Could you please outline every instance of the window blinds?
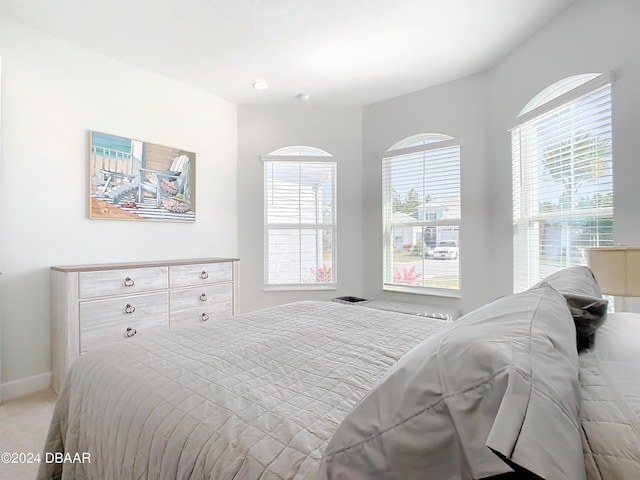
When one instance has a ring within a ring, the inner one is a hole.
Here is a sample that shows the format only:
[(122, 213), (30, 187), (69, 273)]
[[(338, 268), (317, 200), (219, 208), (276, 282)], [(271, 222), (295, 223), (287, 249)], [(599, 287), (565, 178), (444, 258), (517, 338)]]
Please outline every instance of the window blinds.
[[(452, 139), (388, 151), (382, 154), (384, 255), (384, 289), (436, 293), (433, 289), (456, 291), (460, 290), (459, 277), (459, 229), (461, 213), (460, 198), (460, 148), (458, 140)], [(444, 241), (452, 242), (452, 250), (445, 260), (434, 260), (434, 251), (438, 244)]]
[(514, 291), (522, 291), (546, 276), (565, 267), (586, 263), (584, 247), (612, 245), (613, 213), (613, 178), (611, 122), (611, 86), (598, 77), (595, 81), (588, 82), (575, 91), (562, 94), (562, 102), (550, 102), (547, 109), (537, 107), (535, 116), (528, 115), (528, 119), (512, 130), (514, 242)]
[(299, 156), (297, 160), (264, 160), (265, 248), (265, 286), (285, 288), (313, 288), (334, 286), (336, 273), (334, 256), (336, 237), (336, 162), (301, 160)]

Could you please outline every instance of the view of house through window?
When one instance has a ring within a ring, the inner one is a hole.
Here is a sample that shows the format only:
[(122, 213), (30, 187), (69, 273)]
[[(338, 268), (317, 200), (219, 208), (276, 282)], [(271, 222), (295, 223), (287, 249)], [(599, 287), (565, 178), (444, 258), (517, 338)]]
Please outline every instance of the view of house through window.
[(335, 246), (336, 242), (336, 163), (325, 158), (331, 155), (313, 147), (286, 147), (263, 157), (264, 169), (265, 241), (265, 289), (335, 288), (336, 278)]
[(559, 82), (544, 90), (528, 104), (518, 118), (518, 125), (512, 130), (513, 204), (514, 291), (522, 291), (554, 272), (566, 267), (586, 263), (584, 248), (613, 245), (613, 181), (611, 115), (611, 88), (609, 75), (588, 74), (572, 77)]
[(459, 270), (460, 253), (459, 230), (461, 215), (460, 180), (460, 142), (448, 136), (437, 134), (420, 134), (400, 141), (382, 154), (384, 257), (384, 289), (389, 290), (456, 296), (460, 291)]

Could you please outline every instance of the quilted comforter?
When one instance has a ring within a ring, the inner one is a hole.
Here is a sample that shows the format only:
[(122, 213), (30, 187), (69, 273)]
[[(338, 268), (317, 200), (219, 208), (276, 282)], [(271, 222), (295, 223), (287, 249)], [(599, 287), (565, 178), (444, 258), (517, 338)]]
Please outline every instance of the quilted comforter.
[(99, 349), (81, 356), (70, 368), (56, 404), (45, 448), (50, 457), (64, 460), (41, 464), (38, 479), (314, 479), (327, 441), (346, 414), (401, 356), (426, 337), (451, 325), (439, 320), (328, 302), (297, 302), (192, 327), (156, 333)]
[(624, 480), (640, 478), (640, 421), (635, 415), (614, 383), (604, 370), (596, 352), (588, 351), (580, 355), (580, 381), (582, 394), (581, 415), (582, 438), (587, 480)]

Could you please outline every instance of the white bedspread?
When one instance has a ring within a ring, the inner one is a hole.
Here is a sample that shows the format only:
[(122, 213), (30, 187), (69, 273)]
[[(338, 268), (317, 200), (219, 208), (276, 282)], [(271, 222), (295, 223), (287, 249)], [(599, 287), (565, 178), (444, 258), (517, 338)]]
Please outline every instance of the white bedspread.
[(629, 407), (617, 384), (609, 377), (595, 351), (585, 351), (580, 356), (580, 378), (582, 398), (581, 407), (581, 418), (583, 445), (587, 480), (627, 480), (640, 478), (640, 421)]
[(344, 416), (403, 354), (427, 336), (451, 325), (443, 321), (328, 302), (299, 302), (176, 330), (116, 344), (86, 354), (73, 364), (56, 404), (45, 451), (90, 456), (90, 462), (42, 463), (38, 478), (59, 479), (314, 479), (326, 443)]
[(609, 313), (606, 322), (597, 330), (595, 349), (599, 357), (601, 366), (623, 396), (635, 414), (640, 425), (640, 377), (638, 373), (640, 369), (640, 336), (637, 331), (640, 326), (640, 316), (634, 313), (622, 312)]
[(636, 363), (627, 362), (605, 361), (601, 361), (602, 368), (616, 386), (640, 422), (640, 377), (639, 373), (640, 369), (640, 365)]

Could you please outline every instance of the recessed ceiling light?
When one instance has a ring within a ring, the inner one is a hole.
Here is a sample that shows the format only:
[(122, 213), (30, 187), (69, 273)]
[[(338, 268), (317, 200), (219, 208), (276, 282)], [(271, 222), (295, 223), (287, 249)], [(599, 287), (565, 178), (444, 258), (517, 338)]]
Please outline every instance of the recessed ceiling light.
[(296, 95), (296, 98), (301, 101), (307, 101), (309, 100), (311, 95), (308, 93), (300, 93)]
[(267, 83), (263, 81), (255, 81), (254, 83), (253, 81), (252, 87), (257, 90), (267, 90), (269, 87)]

